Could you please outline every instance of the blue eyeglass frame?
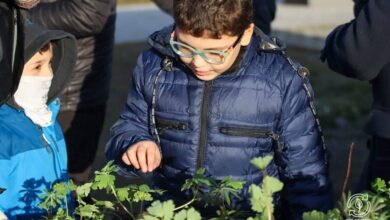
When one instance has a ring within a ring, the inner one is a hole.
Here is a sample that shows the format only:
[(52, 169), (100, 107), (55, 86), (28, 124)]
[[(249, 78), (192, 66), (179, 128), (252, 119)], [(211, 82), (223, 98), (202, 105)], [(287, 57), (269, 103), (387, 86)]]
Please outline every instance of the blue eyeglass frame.
[[(174, 52), (178, 55), (182, 57), (188, 58), (192, 58), (197, 55), (198, 55), (203, 58), (202, 59), (211, 64), (222, 64), (225, 62), (227, 57), (230, 53), (229, 49), (235, 48), (240, 41), (244, 33), (245, 32), (241, 33), (233, 44), (223, 51), (217, 50), (198, 50), (188, 45), (172, 39), (170, 41), (170, 45)], [(217, 61), (209, 59), (205, 54), (206, 53), (214, 53), (218, 55), (222, 56), (222, 61)], [(185, 54), (183, 53), (174, 46), (176, 45), (183, 47), (184, 47), (192, 52), (191, 54)]]

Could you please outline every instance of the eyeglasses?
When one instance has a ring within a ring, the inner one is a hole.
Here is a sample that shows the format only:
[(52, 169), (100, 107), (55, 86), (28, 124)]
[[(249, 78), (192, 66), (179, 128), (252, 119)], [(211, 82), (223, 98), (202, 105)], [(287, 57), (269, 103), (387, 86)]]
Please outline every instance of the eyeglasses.
[(176, 54), (182, 57), (188, 58), (192, 58), (197, 55), (201, 57), (207, 62), (211, 64), (223, 64), (228, 56), (232, 48), (235, 48), (240, 41), (243, 35), (243, 34), (244, 33), (240, 34), (235, 42), (225, 50), (198, 50), (188, 45), (172, 39), (171, 38), (170, 43), (171, 47)]

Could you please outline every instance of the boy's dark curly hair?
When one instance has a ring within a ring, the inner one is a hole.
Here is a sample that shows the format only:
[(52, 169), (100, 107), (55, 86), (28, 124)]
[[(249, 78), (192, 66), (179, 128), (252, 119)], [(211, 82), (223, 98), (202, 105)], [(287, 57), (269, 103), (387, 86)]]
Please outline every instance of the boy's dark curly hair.
[(197, 37), (205, 36), (218, 39), (222, 35), (237, 36), (244, 32), (245, 29), (252, 23), (253, 15), (253, 9), (252, 0), (174, 0), (174, 18), (176, 25), (179, 29)]

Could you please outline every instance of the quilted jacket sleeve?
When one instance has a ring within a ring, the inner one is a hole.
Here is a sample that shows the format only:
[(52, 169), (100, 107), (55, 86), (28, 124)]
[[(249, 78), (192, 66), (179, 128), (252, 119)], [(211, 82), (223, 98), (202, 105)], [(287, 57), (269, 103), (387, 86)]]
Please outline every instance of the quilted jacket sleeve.
[(325, 46), (322, 51), (321, 60), (327, 60), (329, 67), (335, 71), (344, 75), (366, 81), (374, 79), (380, 72), (383, 67), (389, 64), (390, 50), (390, 46), (388, 38), (390, 34), (390, 1), (386, 0), (370, 0), (366, 5), (362, 7), (356, 18), (350, 22), (339, 26), (332, 32), (328, 35)]
[[(279, 161), (282, 168), (280, 173), (284, 186), (282, 194), (284, 215), (284, 219), (301, 219), (303, 212), (314, 210), (326, 211), (332, 208), (332, 190), (328, 175), (326, 160), (327, 155), (324, 146), (319, 129), (312, 111), (308, 97), (303, 84), (306, 79), (301, 77), (293, 70), (290, 71), (294, 71), (292, 79), (286, 87), (282, 108), (280, 142), (282, 147), (276, 156)], [(312, 94), (312, 90), (307, 80), (305, 84), (308, 91)]]
[(104, 27), (111, 13), (112, 9), (116, 4), (116, 0), (59, 0), (49, 3), (40, 3), (29, 12), (32, 20), (46, 27), (53, 29), (60, 29), (68, 32), (74, 35), (78, 38), (86, 37), (100, 33)]
[(154, 140), (149, 131), (148, 125), (149, 121), (149, 107), (146, 101), (143, 93), (144, 77), (142, 58), (142, 54), (138, 59), (137, 64), (133, 73), (132, 86), (128, 94), (127, 101), (118, 121), (112, 126), (110, 133), (110, 138), (106, 146), (105, 152), (108, 159), (113, 160), (122, 168), (122, 174), (132, 174), (132, 169), (130, 168), (121, 161), (122, 154), (127, 150), (130, 145), (143, 140)]

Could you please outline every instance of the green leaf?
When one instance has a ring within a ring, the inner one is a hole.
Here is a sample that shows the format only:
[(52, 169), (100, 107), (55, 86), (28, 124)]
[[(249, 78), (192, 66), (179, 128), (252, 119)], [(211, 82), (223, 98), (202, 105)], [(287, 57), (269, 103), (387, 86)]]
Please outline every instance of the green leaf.
[(108, 161), (106, 165), (101, 170), (101, 171), (94, 172), (97, 174), (101, 174), (102, 173), (107, 174), (114, 173), (120, 170), (119, 169), (115, 164), (114, 166), (114, 160), (110, 160), (112, 161)]
[(197, 170), (195, 174), (191, 179), (187, 179), (180, 190), (185, 191), (191, 189), (191, 188), (196, 189), (202, 187), (211, 187), (214, 183), (215, 181), (212, 179), (204, 176), (205, 170), (204, 168), (201, 168)]
[(222, 181), (221, 180), (221, 185), (224, 186), (226, 186), (237, 190), (241, 190), (243, 187), (245, 183), (245, 181), (233, 180), (231, 176), (227, 176), (229, 177), (224, 177)]
[(151, 194), (147, 192), (137, 191), (136, 191), (133, 196), (133, 200), (134, 202), (151, 201), (153, 200), (153, 198)]
[(230, 198), (229, 193), (224, 193), (225, 200), (228, 206), (232, 205), (231, 204), (231, 202)]
[(264, 157), (259, 157), (255, 158), (250, 161), (254, 166), (261, 170), (265, 170), (266, 168), (272, 160), (273, 158), (273, 156), (266, 156)]
[(142, 220), (160, 220), (158, 218), (148, 215), (144, 215), (146, 216), (143, 216)]
[(326, 215), (326, 219), (329, 220), (338, 220), (343, 219), (341, 213), (339, 209), (335, 208), (336, 209), (329, 210)]
[(176, 214), (175, 213), (174, 220), (186, 220), (187, 218), (187, 210), (181, 210), (181, 211)]
[(139, 191), (146, 192), (150, 192), (151, 190), (149, 186), (145, 184), (143, 184), (139, 186), (138, 189)]
[(199, 168), (195, 173), (194, 177), (195, 175), (195, 177), (199, 176), (203, 177), (205, 172), (205, 168)]
[(174, 204), (172, 200), (170, 200), (163, 202), (157, 201), (153, 202), (149, 208), (147, 210), (150, 215), (160, 218), (164, 220), (171, 220), (174, 214), (175, 205)]
[(92, 218), (96, 215), (95, 214), (99, 212), (99, 210), (97, 206), (93, 205), (88, 205), (87, 203), (87, 205), (80, 207), (78, 207), (78, 212), (80, 216), (81, 217), (85, 217)]
[(126, 201), (129, 197), (129, 189), (127, 188), (120, 188), (116, 190), (117, 192), (118, 197), (119, 201), (124, 202), (122, 201)]
[(164, 218), (162, 219), (167, 220), (171, 220), (173, 218), (175, 206), (172, 200), (170, 200), (163, 203), (164, 214)]
[(76, 188), (76, 191), (77, 195), (81, 196), (82, 197), (86, 197), (90, 194), (92, 183), (86, 183)]
[(326, 218), (326, 214), (322, 213), (324, 212), (313, 211), (311, 212), (305, 212), (302, 217), (302, 220), (327, 220)]
[(386, 183), (383, 179), (377, 178), (376, 178), (372, 184), (371, 184), (374, 190), (378, 192), (382, 193), (387, 191), (387, 187)]
[(263, 201), (264, 195), (262, 189), (258, 186), (254, 184), (252, 184), (249, 189), (250, 195), (251, 195), (250, 198), (252, 209), (254, 211), (259, 212), (257, 213), (262, 213), (266, 207), (264, 202)]
[(273, 177), (269, 176), (265, 176), (263, 180), (263, 188), (265, 192), (266, 190), (267, 195), (272, 195), (272, 193), (278, 192), (282, 190), (283, 186), (283, 183), (279, 180)]
[(201, 216), (198, 211), (197, 212), (194, 208), (190, 208), (187, 212), (187, 219), (190, 220), (201, 220)]
[(100, 206), (102, 206), (108, 209), (115, 210), (115, 206), (114, 203), (113, 203), (110, 201), (97, 201), (96, 200), (95, 205)]
[(92, 189), (103, 189), (110, 188), (110, 187), (115, 185), (115, 179), (116, 179), (114, 175), (104, 174), (100, 174), (102, 175), (97, 175), (95, 176), (95, 180), (92, 186)]
[(69, 190), (67, 183), (61, 182), (63, 183), (56, 183), (53, 187), (53, 191), (54, 189), (55, 194), (57, 194), (57, 196), (64, 197), (66, 197)]

